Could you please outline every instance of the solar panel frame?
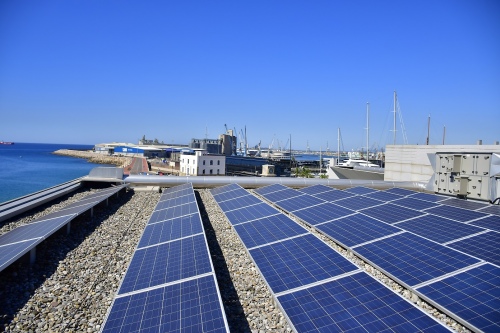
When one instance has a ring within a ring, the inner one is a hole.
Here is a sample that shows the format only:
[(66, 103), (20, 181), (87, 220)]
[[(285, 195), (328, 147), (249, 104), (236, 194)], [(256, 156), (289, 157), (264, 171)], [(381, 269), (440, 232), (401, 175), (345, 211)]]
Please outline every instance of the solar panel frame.
[(500, 265), (500, 233), (493, 231), (488, 231), (488, 232), (470, 237), (465, 239), (454, 242), (447, 244), (447, 246), (473, 256), (494, 264), (496, 265)]
[(400, 232), (403, 230), (372, 218), (362, 214), (357, 213), (323, 224), (317, 225), (316, 228), (324, 234), (347, 247), (350, 247), (372, 241), (379, 238), (389, 236)]
[(280, 184), (271, 184), (273, 185), (269, 185), (254, 189), (254, 192), (259, 194), (260, 195), (264, 196), (267, 194), (274, 192), (285, 190), (290, 188), (284, 185)]
[(397, 227), (428, 239), (442, 244), (450, 241), (468, 236), (484, 231), (485, 229), (444, 218), (436, 215), (428, 214), (414, 219), (396, 224)]
[(291, 212), (302, 209), (326, 203), (326, 201), (320, 199), (310, 195), (305, 194), (305, 195), (298, 196), (283, 200), (278, 201), (276, 204), (277, 205), (284, 210)]
[(310, 232), (283, 214), (280, 214), (233, 226), (244, 244), (248, 249), (270, 243), (308, 233)]
[(191, 277), (211, 272), (213, 271), (209, 254), (204, 234), (202, 234), (171, 241), (153, 246), (142, 248), (135, 251), (125, 275), (119, 288), (118, 295), (136, 291)]
[(356, 211), (362, 209), (379, 205), (384, 204), (384, 202), (382, 201), (363, 196), (355, 196), (353, 197), (349, 197), (347, 198), (334, 201), (335, 204), (351, 210)]
[(416, 191), (411, 190), (403, 188), (398, 187), (395, 187), (385, 190), (385, 192), (394, 194), (402, 196), (406, 196), (411, 195), (417, 193)]
[(331, 202), (334, 202), (338, 200), (354, 197), (356, 197), (359, 195), (341, 190), (333, 190), (331, 191), (324, 192), (317, 194), (314, 195), (314, 196), (323, 200)]
[(343, 191), (359, 195), (363, 195), (368, 194), (373, 192), (377, 192), (378, 190), (361, 186), (358, 186), (354, 187), (348, 188), (344, 190)]
[(491, 205), (477, 211), (481, 212), (495, 215), (500, 216), (500, 205)]
[(0, 272), (4, 269), (27, 253), (39, 243), (44, 239), (42, 238), (35, 238), (37, 239), (24, 240), (14, 243), (9, 243), (4, 245), (0, 245)]
[(300, 192), (303, 192), (310, 195), (313, 195), (334, 190), (332, 187), (327, 186), (320, 184), (316, 185), (314, 185), (306, 187), (299, 189)]
[(500, 216), (492, 215), (481, 219), (468, 223), (469, 225), (473, 225), (491, 230), (495, 231), (500, 232)]
[(155, 208), (155, 211), (158, 211), (164, 209), (172, 208), (176, 206), (184, 205), (190, 203), (196, 202), (196, 200), (192, 194), (189, 194), (161, 201), (158, 202)]
[(492, 332), (496, 332), (500, 331), (500, 298), (498, 290), (500, 283), (500, 268), (487, 263), (460, 273), (417, 288), (416, 291), (425, 299), (457, 320), (475, 331)]
[(440, 216), (454, 220), (460, 222), (466, 222), (488, 216), (488, 214), (483, 213), (476, 211), (469, 210), (447, 205), (442, 205), (432, 208), (426, 209), (426, 212), (431, 214)]
[(392, 193), (385, 191), (377, 191), (373, 192), (363, 195), (365, 197), (374, 199), (382, 201), (387, 202), (402, 198), (402, 197), (403, 196)]
[(224, 202), (222, 201), (231, 200), (240, 197), (244, 196), (251, 195), (248, 191), (242, 188), (222, 193), (215, 195), (214, 194), (214, 199), (219, 202)]
[(268, 204), (262, 201), (261, 203), (251, 206), (233, 210), (231, 211), (225, 212), (226, 217), (232, 225), (236, 225), (250, 221), (263, 218), (274, 215), (281, 214), (278, 210)]
[(279, 201), (289, 199), (295, 197), (302, 196), (306, 196), (306, 194), (290, 188), (288, 189), (274, 192), (263, 195), (262, 196), (266, 199), (270, 201), (275, 203)]
[(170, 208), (159, 210), (155, 210), (152, 214), (148, 223), (149, 224), (155, 223), (171, 219), (177, 217), (185, 216), (186, 215), (190, 215), (194, 213), (199, 213), (198, 204), (195, 202), (187, 204), (181, 205)]
[(412, 209), (420, 210), (420, 211), (431, 208), (439, 206), (439, 204), (434, 202), (426, 201), (410, 197), (403, 197), (405, 198), (398, 199), (391, 201), (391, 204), (395, 204), (401, 206)]
[(230, 200), (223, 201), (218, 203), (220, 208), (225, 212), (231, 211), (239, 208), (258, 204), (262, 202), (262, 200), (258, 198), (251, 194), (248, 194), (248, 195)]
[(74, 216), (70, 215), (31, 223), (23, 225), (12, 230), (0, 236), (0, 246), (28, 240), (36, 238), (40, 238), (44, 239), (48, 237), (72, 220)]
[(448, 199), (438, 202), (441, 204), (471, 210), (476, 210), (484, 208), (488, 206), (488, 204), (484, 202), (480, 202), (474, 201), (455, 198), (448, 198)]
[[(251, 249), (249, 251), (256, 265), (274, 294), (323, 280), (331, 277), (358, 269), (356, 266), (342, 256), (332, 248), (318, 238), (311, 234), (297, 237), (268, 245)], [(310, 255), (314, 252), (314, 258)]]
[(296, 331), (301, 332), (434, 332), (450, 332), (445, 326), (364, 272), (360, 272), (338, 279), (283, 295), (277, 297), (280, 304)]
[(233, 183), (231, 184), (230, 184), (218, 187), (211, 189), (210, 190), (213, 196), (218, 195), (218, 194), (228, 192), (236, 189), (240, 189), (241, 187), (240, 185)]
[(449, 197), (445, 196), (436, 194), (425, 193), (423, 192), (419, 192), (408, 196), (409, 198), (413, 198), (426, 201), (433, 202), (437, 203), (444, 200), (448, 198)]
[(479, 260), (450, 248), (425, 239), (425, 238), (406, 232), (356, 247), (355, 252), (363, 258), (405, 285), (411, 287), (477, 263)]
[(425, 213), (400, 206), (390, 203), (385, 204), (381, 205), (359, 210), (359, 212), (377, 219), (388, 224), (392, 224), (403, 221), (420, 216), (425, 215)]
[(355, 212), (346, 208), (342, 207), (330, 202), (325, 202), (325, 203), (312, 207), (292, 212), (294, 215), (302, 220), (308, 224), (312, 225), (316, 225), (330, 221), (342, 217), (349, 215), (356, 213)]

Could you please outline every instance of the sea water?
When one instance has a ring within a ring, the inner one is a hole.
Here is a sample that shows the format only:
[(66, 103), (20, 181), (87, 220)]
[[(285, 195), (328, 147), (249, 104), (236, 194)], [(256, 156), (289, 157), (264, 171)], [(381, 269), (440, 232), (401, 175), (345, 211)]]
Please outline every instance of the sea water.
[(62, 156), (52, 154), (55, 150), (64, 149), (87, 150), (92, 149), (93, 145), (57, 144), (25, 143), (16, 143), (12, 145), (0, 145), (0, 203), (41, 190), (87, 175), (91, 169), (101, 165), (87, 162), (85, 159)]

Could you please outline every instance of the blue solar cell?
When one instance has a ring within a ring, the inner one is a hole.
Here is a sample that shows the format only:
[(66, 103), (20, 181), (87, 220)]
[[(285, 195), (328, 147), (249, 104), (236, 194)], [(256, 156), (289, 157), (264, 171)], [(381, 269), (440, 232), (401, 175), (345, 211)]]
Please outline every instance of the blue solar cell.
[(299, 191), (290, 188), (285, 190), (269, 193), (261, 196), (265, 197), (268, 200), (275, 203), (281, 200), (283, 200), (299, 196), (303, 196), (307, 195)]
[(346, 198), (354, 197), (358, 196), (356, 194), (348, 192), (341, 190), (331, 190), (331, 191), (320, 193), (315, 195), (315, 197), (331, 202)]
[(0, 246), (0, 272), (7, 267), (16, 260), (29, 251), (41, 240), (38, 237), (37, 239), (33, 239), (9, 244)]
[(228, 332), (213, 276), (208, 276), (192, 280), (122, 297), (116, 298), (101, 332), (215, 332)]
[[(89, 210), (98, 204), (97, 200), (91, 202), (87, 202), (83, 203), (77, 202), (66, 207), (56, 212), (58, 216), (71, 215), (79, 215)], [(49, 216), (52, 217), (54, 216)]]
[(154, 246), (136, 250), (120, 287), (119, 294), (125, 293), (155, 286), (165, 283), (174, 281), (199, 275), (204, 273), (211, 272), (211, 267), (210, 258), (208, 253), (204, 235), (198, 235)]
[(298, 190), (307, 194), (313, 195), (318, 194), (323, 192), (332, 191), (333, 189), (334, 188), (330, 187), (323, 185), (315, 185), (307, 187)]
[(286, 211), (291, 212), (305, 208), (318, 205), (326, 202), (325, 201), (310, 195), (305, 194), (300, 196), (295, 197), (288, 199), (282, 200), (276, 203), (281, 208)]
[(474, 225), (492, 230), (500, 232), (500, 216), (492, 215), (476, 221), (469, 223), (470, 225)]
[(194, 193), (192, 188), (185, 188), (185, 189), (174, 191), (164, 191), (159, 201), (162, 201), (172, 199), (181, 196), (192, 194)]
[(487, 207), (488, 205), (487, 203), (479, 202), (454, 198), (450, 198), (439, 202), (440, 204), (457, 207), (460, 208), (472, 210), (475, 210)]
[(241, 187), (241, 186), (237, 184), (230, 184), (226, 185), (212, 189), (210, 191), (212, 194), (214, 196), (218, 194), (234, 190), (242, 188)]
[(380, 221), (391, 224), (403, 221), (412, 218), (420, 216), (425, 214), (425, 213), (403, 207), (389, 203), (382, 205), (360, 210), (360, 212), (367, 215), (380, 220)]
[(156, 207), (155, 208), (156, 211), (186, 204), (196, 202), (196, 200), (193, 194), (188, 194), (186, 195), (180, 196), (175, 198), (167, 199), (168, 200), (159, 201)]
[(348, 247), (367, 242), (375, 239), (393, 234), (401, 231), (401, 230), (367, 216), (360, 214), (354, 214), (340, 219), (317, 226), (317, 229)]
[(500, 216), (500, 205), (490, 205), (492, 206), (487, 206), (487, 207), (480, 210), (480, 212), (492, 214)]
[(274, 293), (276, 293), (315, 282), (351, 271), (355, 270), (358, 268), (319, 239), (311, 234), (268, 245), (250, 250), (252, 256), (262, 274), (267, 281)]
[(414, 306), (365, 273), (361, 272), (337, 280), (279, 296), (278, 300), (298, 332), (450, 332), (445, 327), (419, 309)]
[(402, 198), (402, 196), (385, 191), (375, 191), (377, 192), (372, 192), (365, 195), (363, 196), (370, 198), (387, 202), (390, 201)]
[(360, 195), (368, 194), (369, 193), (376, 192), (377, 190), (370, 188), (358, 186), (359, 187), (354, 187), (346, 189), (344, 191), (355, 194)]
[(406, 197), (404, 198), (398, 199), (391, 202), (391, 204), (394, 204), (405, 207), (418, 210), (424, 210), (426, 209), (435, 207), (439, 205), (439, 204), (433, 202), (416, 199), (412, 197)]
[(255, 189), (254, 191), (259, 194), (261, 195), (265, 195), (270, 193), (287, 189), (289, 189), (289, 187), (279, 184), (272, 184), (274, 185), (270, 185)]
[(397, 227), (414, 233), (439, 243), (444, 243), (483, 231), (484, 229), (463, 223), (454, 221), (433, 215), (426, 215), (409, 221), (398, 223)]
[(348, 198), (335, 201), (334, 203), (343, 207), (353, 210), (358, 210), (378, 205), (382, 204), (385, 202), (379, 200), (373, 199), (363, 196), (353, 196), (355, 197), (350, 197)]
[(60, 217), (39, 221), (27, 224), (14, 229), (0, 236), (0, 246), (18, 242), (23, 241), (29, 240), (35, 238), (46, 238), (66, 224), (74, 217), (72, 216), (64, 216)]
[(403, 283), (409, 286), (417, 285), (421, 283), (479, 262), (479, 260), (423, 238), (409, 233), (403, 233), (371, 243), (356, 247), (356, 252), (371, 262), (387, 272)]
[(447, 310), (453, 314), (455, 318), (460, 318), (467, 322), (478, 330), (485, 332), (500, 332), (500, 294), (499, 290), (500, 282), (500, 268), (494, 266), (490, 264), (486, 264), (416, 289), (423, 295)]
[(196, 234), (203, 233), (203, 229), (201, 220), (199, 214), (193, 214), (174, 219), (156, 223), (147, 225), (139, 242), (138, 248), (152, 245)]
[(229, 191), (214, 195), (214, 199), (218, 202), (222, 202), (227, 200), (231, 200), (239, 197), (251, 195), (250, 194), (246, 189), (241, 188), (230, 191)]
[(279, 214), (251, 222), (238, 225), (234, 227), (243, 242), (247, 248), (251, 248), (302, 234), (308, 233), (308, 231), (289, 218), (282, 214)]
[(195, 213), (199, 213), (197, 203), (191, 203), (189, 204), (181, 205), (170, 208), (159, 210), (153, 212), (148, 223), (149, 224), (167, 220)]
[(448, 244), (449, 247), (453, 248), (466, 253), (484, 260), (497, 265), (500, 265), (500, 233), (489, 231), (489, 232), (478, 235), (459, 241)]
[(408, 197), (431, 202), (438, 202), (444, 200), (448, 198), (447, 196), (432, 194), (419, 192)]
[(262, 200), (258, 198), (251, 194), (248, 194), (248, 195), (236, 198), (231, 200), (227, 200), (219, 203), (220, 208), (225, 212), (226, 212), (243, 207), (249, 206), (257, 204), (262, 203)]
[(225, 213), (228, 219), (232, 225), (236, 225), (242, 223), (258, 219), (268, 216), (279, 214), (279, 211), (272, 207), (267, 203), (261, 202), (260, 204), (252, 205), (254, 206), (245, 207), (235, 210), (230, 211)]
[(385, 191), (386, 192), (391, 193), (402, 196), (406, 196), (414, 194), (419, 192), (402, 188), (400, 188), (394, 187), (396, 188), (391, 188)]
[(293, 214), (309, 224), (314, 225), (334, 220), (334, 219), (349, 215), (355, 212), (330, 202), (325, 202), (325, 203), (312, 207), (293, 212)]
[(461, 222), (465, 222), (484, 217), (486, 217), (488, 214), (483, 213), (455, 207), (451, 206), (443, 205), (426, 210), (426, 212), (436, 215), (444, 217)]

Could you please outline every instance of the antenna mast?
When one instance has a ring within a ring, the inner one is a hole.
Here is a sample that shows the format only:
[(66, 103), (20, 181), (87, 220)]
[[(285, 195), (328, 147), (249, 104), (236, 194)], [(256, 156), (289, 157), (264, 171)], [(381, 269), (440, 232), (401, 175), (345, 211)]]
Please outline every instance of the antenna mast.
[(368, 163), (369, 157), (369, 104), (367, 101), (367, 119), (366, 136), (366, 160)]
[(394, 112), (393, 121), (393, 143), (395, 146), (396, 142), (396, 112), (397, 94), (395, 90), (394, 93), (394, 107), (393, 114)]
[(429, 145), (430, 137), (430, 115), (429, 113), (428, 120), (428, 127), (427, 125), (428, 129), (427, 134), (426, 145)]

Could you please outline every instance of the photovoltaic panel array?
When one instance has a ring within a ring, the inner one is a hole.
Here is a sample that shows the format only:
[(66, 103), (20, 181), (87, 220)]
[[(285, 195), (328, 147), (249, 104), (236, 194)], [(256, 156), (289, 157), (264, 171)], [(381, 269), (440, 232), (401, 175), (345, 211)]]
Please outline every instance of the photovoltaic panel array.
[(184, 184), (164, 191), (146, 226), (104, 323), (103, 332), (164, 332), (228, 332), (228, 327), (219, 292), (194, 192), (191, 184)]
[[(500, 240), (499, 236), (500, 217), (495, 206), (487, 206), (483, 203), (468, 201), (461, 203), (456, 199), (440, 195), (414, 192), (405, 189), (381, 191), (358, 187), (345, 190), (318, 191), (305, 189), (300, 192), (324, 199), (326, 194), (338, 192), (343, 193), (348, 191), (357, 193), (347, 198), (332, 197), (331, 203), (351, 209), (351, 215), (338, 217), (336, 209), (322, 209), (322, 204), (294, 211), (285, 209), (336, 242), (346, 247), (402, 284), (415, 291), (420, 288), (451, 276), (469, 272), (479, 265), (487, 263), (500, 264)], [(479, 326), (468, 320), (473, 316), (462, 316), (457, 305), (450, 308), (439, 304), (456, 304), (462, 298), (474, 299), (473, 289), (465, 289), (465, 296), (454, 293), (448, 295), (449, 301), (439, 303), (425, 295), (421, 295), (427, 300), (473, 330)], [(485, 287), (484, 293), (490, 295), (494, 302), (500, 302), (500, 293), (487, 290), (487, 285), (477, 284), (475, 292)], [(500, 326), (500, 318), (495, 312), (488, 312), (475, 321), (485, 319)], [(373, 200), (387, 200), (374, 206), (370, 201), (363, 207), (362, 202), (368, 199)]]
[[(252, 218), (247, 222), (241, 222), (240, 218), (234, 221), (235, 216), (230, 214), (239, 210), (250, 209), (259, 205), (245, 206), (245, 202), (241, 200), (241, 208), (225, 214), (245, 246), (266, 282), (294, 328), (299, 332), (371, 331), (376, 330), (382, 331), (397, 328), (410, 332), (429, 331), (448, 331), (445, 327), (416, 307), (365, 273), (321, 240), (282, 213), (256, 219)], [(258, 192), (273, 193), (264, 187)], [(396, 231), (401, 230), (387, 225)], [(332, 205), (338, 208), (347, 210), (339, 206)]]
[(80, 200), (69, 205), (57, 211), (38, 218), (27, 224), (18, 227), (0, 236), (0, 271), (4, 269), (30, 251), (54, 233), (70, 223), (73, 219), (107, 199), (127, 186), (128, 185), (120, 185), (95, 192), (84, 197)]

